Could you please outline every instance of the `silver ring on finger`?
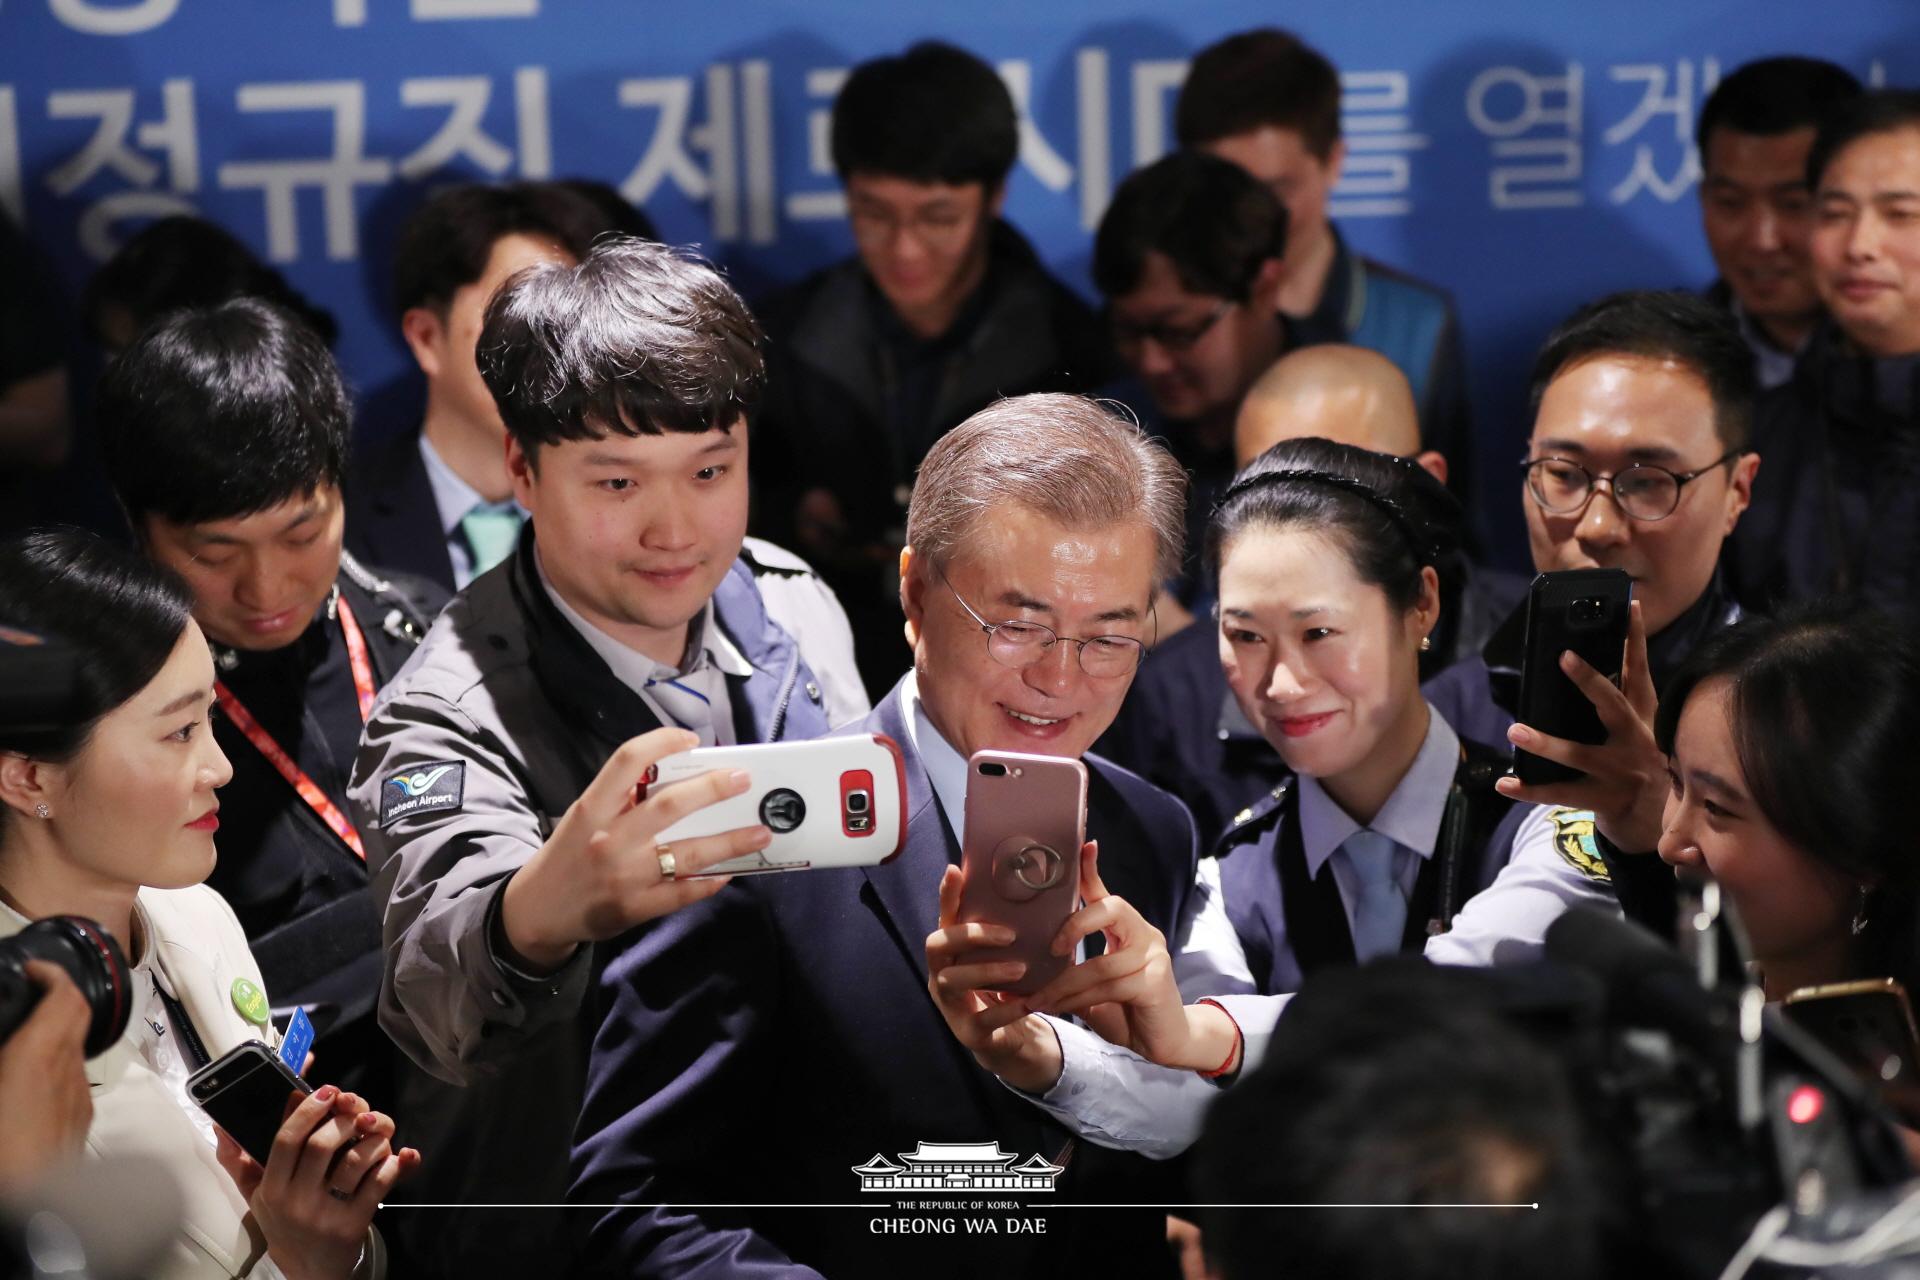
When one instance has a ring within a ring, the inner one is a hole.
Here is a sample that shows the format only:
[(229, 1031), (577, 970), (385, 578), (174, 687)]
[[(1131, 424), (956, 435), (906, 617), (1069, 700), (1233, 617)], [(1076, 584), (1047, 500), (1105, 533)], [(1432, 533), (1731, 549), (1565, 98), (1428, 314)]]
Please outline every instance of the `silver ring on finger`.
[(661, 843), (656, 846), (656, 851), (661, 879), (670, 882), (675, 880), (677, 871), (675, 856), (672, 851), (669, 844)]

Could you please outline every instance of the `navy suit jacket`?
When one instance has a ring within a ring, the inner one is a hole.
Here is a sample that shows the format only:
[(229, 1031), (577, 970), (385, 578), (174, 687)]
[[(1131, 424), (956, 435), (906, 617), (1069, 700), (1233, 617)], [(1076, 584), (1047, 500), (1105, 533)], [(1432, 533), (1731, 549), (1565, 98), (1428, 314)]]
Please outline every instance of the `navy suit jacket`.
[(362, 562), (429, 579), (451, 594), (457, 589), (439, 513), (420, 448), (417, 428), (381, 445), (352, 468), (346, 487), (345, 545)]
[[(574, 1203), (636, 1205), (597, 1213), (586, 1244), (588, 1271), (625, 1277), (945, 1275), (1099, 1274), (1152, 1275), (1166, 1255), (1163, 1214), (1148, 1210), (1056, 1213), (1042, 1236), (896, 1236), (870, 1232), (870, 1219), (893, 1215), (894, 1193), (862, 1193), (854, 1168), (878, 1153), (896, 1161), (920, 1142), (996, 1142), (1019, 1161), (1036, 1152), (1067, 1168), (1052, 1197), (1024, 1197), (1023, 1202), (1162, 1203), (1179, 1195), (1143, 1159), (1077, 1143), (1056, 1122), (983, 1070), (950, 1033), (927, 992), (924, 940), (937, 926), (938, 881), (959, 850), (906, 730), (897, 688), (853, 732), (881, 732), (900, 744), (905, 758), (910, 828), (905, 849), (890, 865), (739, 878), (715, 897), (630, 934), (603, 972), (597, 989), (603, 1005), (574, 1152)], [(1193, 821), (1179, 802), (1117, 766), (1090, 757), (1088, 836), (1099, 841), (1103, 879), (1163, 930), (1176, 918), (1193, 883), (1197, 854)], [(839, 1205), (798, 1210), (658, 1206)]]

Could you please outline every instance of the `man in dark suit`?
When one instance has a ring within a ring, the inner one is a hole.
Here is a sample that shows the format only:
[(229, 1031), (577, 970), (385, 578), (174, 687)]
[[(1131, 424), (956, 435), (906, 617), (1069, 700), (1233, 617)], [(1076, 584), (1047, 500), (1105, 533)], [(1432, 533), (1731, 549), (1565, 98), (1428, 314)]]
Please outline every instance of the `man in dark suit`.
[[(716, 1206), (847, 1204), (861, 1187), (856, 1167), (935, 1144), (996, 1144), (1001, 1154), (1063, 1166), (1054, 1190), (1063, 1201), (1138, 1204), (1174, 1194), (1137, 1158), (1077, 1144), (1025, 1098), (1000, 1084), (952, 1037), (929, 995), (924, 940), (938, 923), (940, 877), (961, 855), (968, 756), (983, 747), (1080, 758), (1117, 712), (1151, 633), (1154, 587), (1180, 559), (1182, 475), (1164, 449), (1087, 399), (1059, 394), (1005, 400), (963, 423), (930, 450), (912, 494), (900, 592), (916, 666), (856, 731), (887, 734), (904, 755), (910, 832), (903, 853), (885, 866), (741, 879), (705, 903), (630, 936), (599, 981), (605, 1019), (596, 1038), (575, 1148), (575, 1202), (635, 1205), (603, 1212), (588, 1237), (587, 1261), (606, 1274), (656, 1277), (982, 1274), (1154, 1274), (1167, 1265), (1162, 1215), (1148, 1210), (1053, 1215), (1042, 1233), (896, 1234), (876, 1213)], [(1087, 827), (1108, 884), (1129, 883), (1148, 916), (1188, 938), (1213, 888), (1197, 874), (1195, 830), (1183, 806), (1135, 775), (1090, 755)]]
[(590, 200), (564, 184), (527, 182), (501, 186), (467, 185), (442, 190), (414, 213), (403, 229), (395, 261), (394, 300), (403, 336), (426, 381), (426, 401), (420, 427), (374, 449), (356, 465), (348, 483), (347, 546), (365, 560), (432, 580), (448, 592), (456, 591), (507, 556), (526, 514), (514, 502), (505, 457), (505, 426), (477, 368), (475, 350), (487, 303), (499, 286), (523, 268), (545, 263), (575, 264), (610, 222)]

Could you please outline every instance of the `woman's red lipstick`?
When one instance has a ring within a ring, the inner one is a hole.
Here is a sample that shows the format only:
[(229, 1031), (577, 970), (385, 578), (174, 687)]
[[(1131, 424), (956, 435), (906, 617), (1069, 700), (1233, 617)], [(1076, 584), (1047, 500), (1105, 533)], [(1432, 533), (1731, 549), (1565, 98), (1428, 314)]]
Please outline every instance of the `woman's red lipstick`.
[(212, 832), (217, 831), (219, 824), (217, 808), (186, 824), (189, 828), (197, 831)]
[(1328, 712), (1305, 716), (1283, 717), (1278, 722), (1283, 735), (1290, 738), (1302, 737), (1316, 731), (1330, 721), (1336, 713)]

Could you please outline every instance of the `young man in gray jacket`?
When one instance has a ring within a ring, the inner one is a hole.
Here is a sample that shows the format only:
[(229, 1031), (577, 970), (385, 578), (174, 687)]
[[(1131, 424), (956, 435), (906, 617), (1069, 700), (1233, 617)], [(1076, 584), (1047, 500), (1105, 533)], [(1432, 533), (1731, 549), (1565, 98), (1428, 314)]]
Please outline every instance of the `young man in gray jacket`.
[[(756, 326), (738, 297), (705, 262), (651, 242), (603, 240), (579, 266), (539, 265), (509, 282), (489, 305), (477, 356), (508, 430), (507, 457), (517, 499), (531, 515), (514, 554), (459, 595), (378, 705), (364, 737), (352, 788), (384, 910), (387, 957), (380, 1021), (412, 1060), (395, 1113), (407, 1116), (410, 1142), (432, 1153), (411, 1199), (478, 1206), (555, 1204), (565, 1193), (568, 1146), (581, 1095), (591, 1013), (582, 1006), (598, 944), (716, 890), (717, 883), (676, 878), (767, 843), (762, 826), (655, 850), (655, 835), (686, 812), (745, 789), (745, 774), (713, 774), (634, 804), (634, 787), (655, 760), (688, 747), (813, 737), (830, 727), (823, 689), (792, 635), (771, 618), (758, 582), (772, 571), (789, 597), (799, 576), (742, 554), (747, 512), (747, 421), (764, 383)], [(556, 1211), (519, 1214), (483, 1207), (453, 1215), (413, 1210), (397, 1223), (410, 1264), (428, 1275), (566, 1274), (569, 1243)]]

